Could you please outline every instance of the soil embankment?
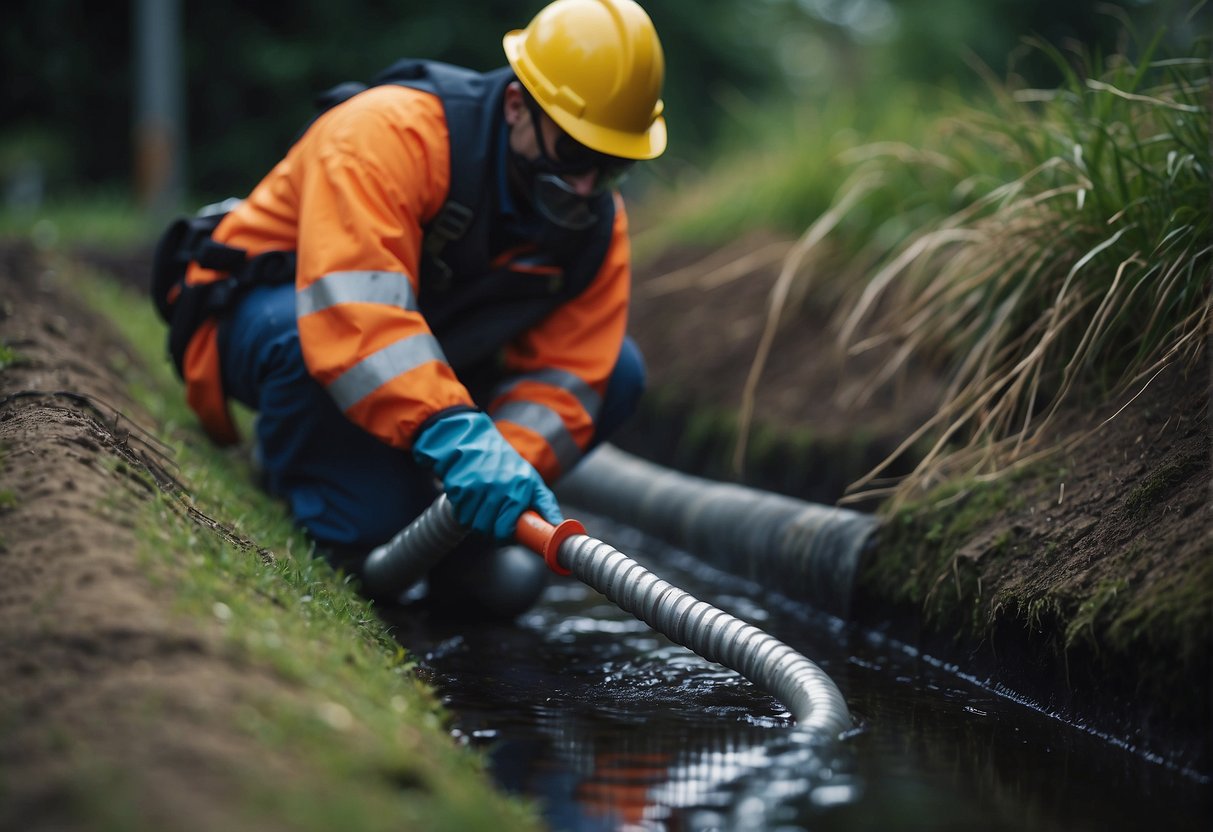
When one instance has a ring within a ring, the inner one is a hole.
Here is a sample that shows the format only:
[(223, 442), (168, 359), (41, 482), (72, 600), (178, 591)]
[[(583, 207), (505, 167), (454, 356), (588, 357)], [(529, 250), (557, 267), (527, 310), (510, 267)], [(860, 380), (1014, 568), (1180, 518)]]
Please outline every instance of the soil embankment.
[[(1116, 401), (1091, 393), (1057, 418), (1048, 439), (1062, 450), (1017, 476), (987, 485), (968, 484), (896, 518), (861, 573), (854, 613), (862, 625), (879, 627), (953, 662), (990, 685), (1183, 768), (1213, 774), (1213, 510), (1210, 506), (1210, 370), (1206, 353), (1195, 367), (1175, 367), (1143, 380)], [(933, 413), (944, 384), (940, 373), (913, 363), (892, 385), (866, 387), (889, 354), (868, 353), (861, 362), (842, 360), (830, 331), (831, 309), (808, 297), (784, 317), (755, 396), (749, 458), (740, 476), (729, 465), (736, 438), (735, 418), (767, 314), (767, 297), (780, 268), (777, 256), (760, 268), (743, 260), (772, 241), (747, 241), (730, 252), (665, 257), (637, 271), (635, 333), (649, 363), (651, 383), (658, 393), (619, 444), (658, 461), (824, 503), (838, 501), (847, 484), (865, 473)], [(748, 266), (729, 272), (730, 261)]]
[[(392, 665), (391, 655), (367, 649), (355, 622), (322, 632), (333, 595), (345, 589), (317, 587), (315, 597), (291, 595), (283, 580), (291, 555), (276, 556), (229, 530), (231, 503), (222, 521), (209, 519), (175, 488), (173, 460), (149, 431), (150, 419), (126, 392), (141, 363), (108, 322), (84, 307), (72, 287), (76, 272), (57, 274), (26, 245), (0, 245), (0, 569), (0, 829), (244, 830), (311, 829), (533, 829), (538, 825), (530, 811), (502, 796), (468, 752), (455, 746), (440, 723), (432, 695)], [(207, 551), (239, 560), (257, 579), (252, 587), (226, 583)], [(216, 591), (188, 598), (185, 587), (203, 571)], [(350, 674), (368, 689), (362, 693), (338, 673)]]
[(234, 816), (227, 808), (258, 752), (251, 740), (232, 729), (231, 707), (254, 697), (280, 695), (275, 684), (226, 657), (219, 622), (204, 629), (173, 614), (170, 593), (150, 580), (134, 527), (139, 503), (147, 500), (150, 481), (136, 473), (149, 450), (130, 421), (115, 418), (117, 411), (142, 421), (111, 361), (125, 349), (109, 329), (82, 308), (25, 248), (5, 248), (0, 266), (0, 339), (7, 352), (0, 376), (0, 558), (5, 576), (0, 613), (0, 717), (7, 723), (0, 739), (0, 765), (4, 780), (0, 828), (90, 828), (87, 818), (107, 820), (117, 828), (138, 818), (149, 827), (191, 829), (276, 828)]

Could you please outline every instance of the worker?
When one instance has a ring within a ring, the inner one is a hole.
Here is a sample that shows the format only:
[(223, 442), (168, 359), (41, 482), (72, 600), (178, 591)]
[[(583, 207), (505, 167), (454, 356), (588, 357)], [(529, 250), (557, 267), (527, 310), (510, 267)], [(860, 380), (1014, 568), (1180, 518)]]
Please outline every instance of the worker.
[(429, 61), (402, 61), (364, 88), (344, 85), (248, 197), (227, 207), (207, 234), (162, 240), (157, 257), (189, 262), (161, 299), (186, 396), (208, 434), (220, 444), (238, 441), (227, 404), (231, 398), (257, 411), (255, 445), (267, 489), (280, 496), (332, 564), (355, 573), (368, 551), (392, 537), (445, 490), (458, 521), (473, 534), (430, 579), (432, 595), (449, 584), (464, 608), (511, 617), (530, 606), (544, 586), (543, 560), (509, 549), (518, 517), (529, 508), (556, 524), (562, 516), (550, 486), (635, 410), (645, 381), (642, 357), (626, 333), (630, 278), (627, 218), (616, 186), (635, 161), (656, 158), (667, 145), (660, 95), (665, 61), (652, 21), (633, 0), (556, 0), (503, 40), (508, 65), (486, 74)]

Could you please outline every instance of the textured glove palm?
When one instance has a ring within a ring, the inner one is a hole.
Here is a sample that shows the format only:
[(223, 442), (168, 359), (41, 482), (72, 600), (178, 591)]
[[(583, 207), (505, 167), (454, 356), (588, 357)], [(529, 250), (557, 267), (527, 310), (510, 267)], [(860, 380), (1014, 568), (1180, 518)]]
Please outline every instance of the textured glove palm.
[(441, 417), (428, 426), (414, 441), (413, 458), (439, 475), (460, 524), (503, 543), (513, 540), (517, 521), (523, 512), (533, 508), (551, 523), (558, 524), (563, 519), (556, 499), (533, 466), (514, 450), (485, 413), (473, 411), (462, 411)]

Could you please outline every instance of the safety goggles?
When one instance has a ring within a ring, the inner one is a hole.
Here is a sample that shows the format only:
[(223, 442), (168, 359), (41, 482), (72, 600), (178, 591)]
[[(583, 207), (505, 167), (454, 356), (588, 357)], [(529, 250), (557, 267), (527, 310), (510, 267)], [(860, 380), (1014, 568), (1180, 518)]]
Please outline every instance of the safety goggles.
[(532, 201), (537, 211), (546, 219), (559, 227), (574, 231), (580, 231), (590, 228), (597, 220), (597, 215), (592, 208), (592, 198), (580, 194), (559, 174), (544, 172), (535, 172), (532, 177)]
[(558, 177), (573, 176), (582, 176), (591, 172), (598, 173), (592, 193), (595, 195), (615, 189), (627, 175), (634, 164), (634, 160), (613, 156), (596, 151), (578, 142), (558, 127), (558, 133), (554, 143), (554, 156), (548, 152), (540, 124), (545, 115), (533, 97), (527, 95), (526, 100), (541, 158), (534, 167), (543, 173), (553, 174)]
[[(614, 189), (627, 175), (634, 164), (634, 160), (620, 158), (601, 153), (585, 146), (561, 131), (555, 141), (554, 148), (557, 159), (548, 159), (554, 167), (560, 167), (563, 175), (582, 175), (593, 171), (597, 173), (594, 190), (599, 193)], [(542, 151), (546, 158), (546, 147)]]

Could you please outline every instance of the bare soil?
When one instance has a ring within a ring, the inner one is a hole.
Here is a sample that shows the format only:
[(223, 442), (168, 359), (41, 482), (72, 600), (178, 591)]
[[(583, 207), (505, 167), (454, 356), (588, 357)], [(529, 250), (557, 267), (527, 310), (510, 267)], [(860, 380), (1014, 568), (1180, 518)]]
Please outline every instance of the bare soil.
[[(769, 352), (754, 385), (753, 413), (740, 469), (733, 463), (738, 441), (738, 415), (745, 403), (745, 393), (769, 316), (770, 296), (792, 241), (758, 231), (719, 249), (680, 248), (637, 266), (630, 330), (645, 355), (650, 374), (650, 391), (637, 415), (615, 442), (631, 452), (690, 473), (763, 487), (819, 503), (835, 503), (852, 483), (888, 457), (910, 432), (933, 414), (944, 387), (939, 373), (914, 362), (890, 384), (870, 383), (892, 353), (885, 349), (847, 357), (839, 348), (831, 325), (840, 300), (827, 288), (799, 278), (781, 313)], [(903, 457), (890, 466), (890, 476), (906, 473), (911, 460)], [(870, 511), (878, 504), (868, 501), (855, 504)]]
[[(274, 695), (275, 681), (252, 674), (220, 649), (217, 635), (177, 621), (138, 561), (130, 516), (149, 485), (128, 471), (151, 452), (131, 426), (147, 420), (126, 397), (119, 367), (134, 359), (104, 323), (81, 307), (27, 247), (0, 247), (0, 343), (20, 359), (0, 369), (0, 636), (0, 828), (75, 828), (76, 810), (121, 780), (148, 803), (139, 811), (176, 829), (240, 828), (222, 807), (239, 789), (241, 765), (292, 768), (224, 728), (233, 703), (254, 695)], [(985, 663), (994, 681), (1007, 680), (1042, 698), (1076, 690), (1062, 672), (1067, 656), (1088, 675), (1079, 690), (1093, 690), (1115, 665), (1128, 679), (1116, 688), (1123, 735), (1165, 725), (1146, 737), (1173, 739), (1178, 729), (1202, 731), (1182, 752), (1184, 760), (1207, 766), (1213, 583), (1210, 573), (1208, 370), (1163, 377), (1098, 433), (1058, 462), (1053, 481), (1033, 481), (957, 546), (944, 565), (958, 576), (955, 603), (932, 610), (935, 564), (903, 562), (901, 580), (871, 576), (862, 588), (870, 622), (905, 615), (924, 640), (943, 638), (954, 652)], [(781, 327), (756, 400), (757, 419), (776, 439), (770, 462), (734, 476), (725, 462), (732, 445), (727, 427), (710, 443), (687, 447), (689, 420), (703, 410), (736, 411), (757, 345), (778, 260), (706, 286), (701, 279), (729, 260), (781, 242), (768, 238), (746, 240), (728, 253), (683, 251), (638, 269), (632, 330), (647, 357), (655, 402), (619, 442), (660, 462), (683, 461), (740, 480), (828, 502), (930, 414), (938, 399), (941, 378), (926, 367), (864, 401), (855, 394), (862, 372), (879, 366), (881, 355), (868, 356), (864, 368), (838, 362), (827, 324), (832, 310), (800, 304), (792, 323)], [(1070, 434), (1110, 416), (1120, 402), (1094, 403), (1062, 426)], [(812, 438), (811, 464), (789, 456), (779, 438), (807, 432)], [(115, 273), (142, 286), (144, 254), (111, 260)], [(96, 794), (84, 793), (67, 775), (84, 757), (96, 770)], [(1161, 713), (1163, 695), (1184, 699), (1183, 720)], [(901, 596), (890, 587), (928, 578), (927, 591)], [(1169, 666), (1168, 693), (1149, 683), (1151, 671)], [(1041, 644), (1062, 661), (1039, 662)]]
[(114, 368), (135, 360), (107, 324), (83, 309), (59, 279), (23, 247), (0, 248), (0, 340), (14, 360), (0, 371), (0, 619), (0, 829), (148, 828), (190, 830), (285, 828), (271, 818), (253, 818), (238, 809), (252, 782), (263, 776), (290, 776), (296, 768), (233, 728), (232, 713), (244, 703), (291, 695), (282, 683), (226, 652), (220, 627), (208, 628), (173, 613), (167, 592), (139, 559), (134, 516), (155, 487), (155, 446), (144, 442), (138, 425), (149, 421), (126, 396), (122, 377)]

